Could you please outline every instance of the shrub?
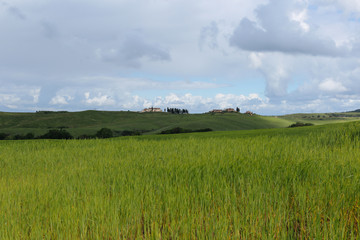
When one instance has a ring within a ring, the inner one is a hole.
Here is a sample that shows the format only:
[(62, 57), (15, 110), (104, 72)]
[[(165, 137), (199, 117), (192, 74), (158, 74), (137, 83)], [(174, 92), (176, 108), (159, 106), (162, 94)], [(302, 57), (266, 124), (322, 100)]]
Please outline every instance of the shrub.
[(27, 133), (24, 137), (24, 139), (34, 139), (35, 137), (33, 133)]
[(13, 136), (10, 136), (10, 134), (0, 133), (0, 140), (19, 140), (30, 139), (34, 139), (34, 135), (33, 133), (29, 133), (25, 135), (17, 134)]
[(315, 124), (309, 123), (296, 122), (296, 123), (290, 125), (289, 128), (298, 127), (308, 126), (312, 126)]
[(24, 136), (22, 135), (18, 134), (14, 136), (13, 139), (14, 140), (20, 140), (24, 139)]
[(0, 133), (0, 140), (4, 140), (10, 135), (5, 133)]
[(134, 131), (130, 130), (125, 130), (123, 131), (122, 131), (121, 135), (124, 136), (132, 136), (141, 135), (141, 133), (139, 131), (133, 130)]
[(109, 138), (113, 137), (113, 133), (111, 129), (105, 128), (100, 129), (96, 134), (96, 137), (99, 138)]
[(188, 133), (192, 132), (192, 131), (188, 129), (184, 129), (179, 127), (176, 127), (174, 128), (162, 131), (161, 134), (173, 134), (184, 133)]
[(193, 130), (193, 132), (205, 132), (214, 131), (210, 128), (205, 128), (203, 129)]
[(48, 133), (45, 134), (40, 136), (39, 138), (44, 139), (73, 139), (73, 137), (70, 133), (65, 130), (61, 129), (62, 130), (55, 129), (53, 130), (49, 130)]
[(174, 128), (162, 131), (160, 134), (174, 134), (183, 133), (200, 132), (208, 132), (213, 130), (209, 128), (200, 129), (196, 130), (185, 129), (178, 127), (176, 127)]

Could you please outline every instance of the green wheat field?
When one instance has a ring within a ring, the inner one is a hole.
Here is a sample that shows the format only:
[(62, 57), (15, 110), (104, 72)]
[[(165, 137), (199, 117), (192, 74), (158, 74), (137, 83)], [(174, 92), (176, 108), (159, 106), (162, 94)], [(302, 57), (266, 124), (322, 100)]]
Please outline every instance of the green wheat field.
[(185, 134), (161, 136), (154, 135), (106, 139), (80, 140), (34, 140), (0, 141), (0, 239), (360, 239), (360, 122), (345, 123), (298, 128)]

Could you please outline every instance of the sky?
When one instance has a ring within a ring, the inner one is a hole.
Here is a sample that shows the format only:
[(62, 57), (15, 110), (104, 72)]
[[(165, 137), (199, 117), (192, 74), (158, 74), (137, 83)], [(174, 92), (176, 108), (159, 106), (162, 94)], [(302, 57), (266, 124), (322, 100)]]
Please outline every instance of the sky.
[(31, 112), (43, 110), (61, 111), (103, 110), (120, 111), (138, 111), (148, 107), (165, 107), (187, 108), (191, 114), (205, 112), (213, 109), (234, 108), (239, 107), (241, 112), (250, 111), (265, 115), (277, 115), (293, 113), (336, 112), (360, 109), (360, 1), (352, 0), (158, 0), (0, 0), (0, 111), (17, 112)]

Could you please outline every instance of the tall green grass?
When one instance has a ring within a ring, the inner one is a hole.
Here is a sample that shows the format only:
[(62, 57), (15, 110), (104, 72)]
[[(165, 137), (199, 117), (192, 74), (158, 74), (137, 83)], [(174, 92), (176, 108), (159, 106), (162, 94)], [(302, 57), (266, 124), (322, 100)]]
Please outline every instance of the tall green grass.
[(248, 134), (244, 137), (228, 137), (210, 133), (189, 135), (189, 137), (174, 136), (165, 138), (129, 138), (102, 140), (66, 140), (0, 141), (0, 239), (358, 239), (360, 226), (360, 123), (327, 126), (313, 131), (311, 127), (298, 130), (299, 134), (292, 134), (292, 129), (281, 130), (280, 134)]

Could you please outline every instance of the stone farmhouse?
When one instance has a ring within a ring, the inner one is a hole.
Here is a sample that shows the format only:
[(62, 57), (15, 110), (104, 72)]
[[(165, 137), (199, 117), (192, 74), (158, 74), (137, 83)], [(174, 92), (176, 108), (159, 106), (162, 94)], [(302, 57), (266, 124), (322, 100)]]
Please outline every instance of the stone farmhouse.
[(213, 109), (213, 110), (209, 112), (214, 113), (222, 113), (223, 111), (224, 110), (217, 109)]
[(209, 112), (211, 113), (217, 113), (232, 112), (237, 112), (232, 108), (228, 108), (224, 109), (214, 109)]
[(146, 108), (141, 111), (141, 112), (145, 113), (143, 112), (161, 112), (163, 111), (159, 108), (149, 107), (151, 108)]

